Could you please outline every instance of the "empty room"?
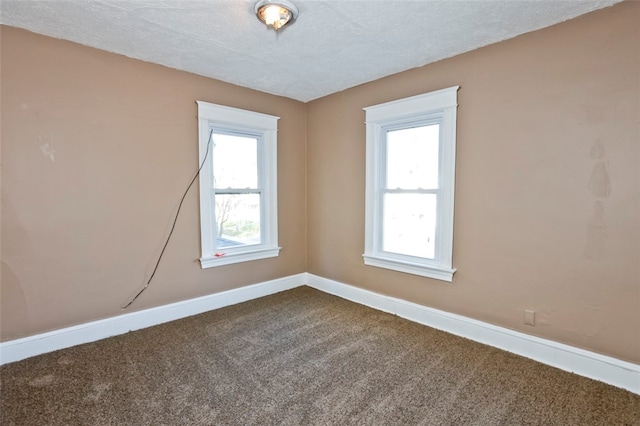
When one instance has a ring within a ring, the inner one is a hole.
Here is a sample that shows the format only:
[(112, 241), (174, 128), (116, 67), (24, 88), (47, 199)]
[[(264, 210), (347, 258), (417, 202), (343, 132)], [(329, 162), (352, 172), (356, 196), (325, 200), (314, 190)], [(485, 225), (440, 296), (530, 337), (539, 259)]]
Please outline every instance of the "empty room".
[(2, 0), (0, 4), (0, 261), (0, 425), (640, 425), (640, 2), (629, 0), (357, 0)]

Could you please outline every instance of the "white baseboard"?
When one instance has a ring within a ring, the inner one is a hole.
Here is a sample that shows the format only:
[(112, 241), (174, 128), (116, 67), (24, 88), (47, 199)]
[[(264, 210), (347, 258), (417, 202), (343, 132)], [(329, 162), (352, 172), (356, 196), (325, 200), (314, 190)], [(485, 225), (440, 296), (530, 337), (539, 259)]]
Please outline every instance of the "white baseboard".
[(406, 319), (526, 357), (557, 368), (600, 381), (640, 394), (640, 365), (631, 363), (553, 341), (540, 338), (458, 315), (449, 313), (369, 291), (307, 273), (307, 285), (327, 293), (379, 310), (395, 314)]
[(305, 280), (307, 274), (303, 273), (243, 287), (197, 298), (90, 322), (74, 326), (0, 343), (0, 365), (20, 360), (37, 355), (81, 344), (95, 341), (136, 330), (187, 317), (254, 299), (300, 286)]
[(383, 295), (308, 273), (303, 273), (197, 298), (113, 317), (23, 338), (0, 343), (0, 365), (65, 348), (94, 341), (232, 305), (305, 285), (375, 309), (395, 314), (406, 319), (526, 357), (558, 368), (600, 381), (640, 394), (640, 365), (635, 364), (552, 341), (540, 338), (388, 296)]

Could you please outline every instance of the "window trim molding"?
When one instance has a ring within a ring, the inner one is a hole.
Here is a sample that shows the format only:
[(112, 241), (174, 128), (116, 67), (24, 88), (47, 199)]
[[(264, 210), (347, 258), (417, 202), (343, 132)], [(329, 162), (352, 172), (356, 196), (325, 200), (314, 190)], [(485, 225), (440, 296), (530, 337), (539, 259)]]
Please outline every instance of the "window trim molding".
[[(277, 192), (277, 124), (280, 117), (196, 100), (198, 106), (199, 162), (202, 166), (199, 176), (201, 255), (199, 259), (203, 269), (278, 256), (281, 249), (278, 245)], [(212, 196), (213, 156), (213, 147), (209, 145), (211, 132), (215, 129), (239, 133), (254, 134), (260, 137), (263, 145), (259, 151), (259, 172), (264, 200), (264, 209), (261, 209), (261, 234), (263, 241), (259, 244), (220, 249), (216, 249), (215, 240), (216, 231), (214, 218), (215, 208)], [(210, 149), (205, 162), (206, 149)]]
[[(456, 269), (452, 267), (453, 243), (453, 232), (457, 105), (457, 93), (459, 85), (448, 88), (364, 108), (366, 116), (366, 149), (365, 251), (363, 257), (365, 265), (374, 266), (451, 282)], [(381, 243), (382, 223), (381, 190), (383, 183), (386, 154), (384, 133), (387, 128), (413, 122), (430, 120), (438, 118), (440, 126), (439, 172), (436, 249), (434, 260), (382, 251)]]

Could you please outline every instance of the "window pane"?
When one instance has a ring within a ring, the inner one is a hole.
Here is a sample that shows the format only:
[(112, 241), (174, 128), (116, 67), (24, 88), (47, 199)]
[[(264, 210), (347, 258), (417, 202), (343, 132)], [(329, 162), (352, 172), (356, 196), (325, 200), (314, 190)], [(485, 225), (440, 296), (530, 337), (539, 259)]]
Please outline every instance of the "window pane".
[(218, 233), (216, 241), (216, 247), (220, 248), (245, 245), (261, 244), (260, 221), (260, 194), (215, 194), (215, 206), (216, 228)]
[(383, 250), (388, 252), (433, 259), (435, 255), (436, 209), (437, 196), (433, 194), (384, 194), (383, 219)]
[(218, 134), (214, 132), (212, 136), (213, 140), (213, 169), (214, 179), (213, 186), (216, 188), (258, 188), (257, 145), (258, 140), (254, 137), (235, 135)]
[(387, 188), (394, 189), (398, 188), (407, 189), (438, 189), (438, 161), (439, 139), (439, 124), (389, 131), (387, 133)]

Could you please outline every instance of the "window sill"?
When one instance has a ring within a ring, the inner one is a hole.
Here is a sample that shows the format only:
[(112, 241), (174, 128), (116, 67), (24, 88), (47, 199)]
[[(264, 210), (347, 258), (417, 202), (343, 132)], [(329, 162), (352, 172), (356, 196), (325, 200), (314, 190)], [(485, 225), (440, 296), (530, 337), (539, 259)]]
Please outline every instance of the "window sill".
[(454, 269), (438, 265), (429, 265), (420, 263), (408, 262), (373, 256), (365, 254), (363, 256), (365, 265), (373, 266), (426, 277), (449, 282), (452, 282), (453, 276), (456, 270)]
[(213, 255), (199, 258), (202, 269), (208, 268), (244, 262), (274, 257), (278, 257), (281, 247), (276, 247), (274, 248), (265, 248), (229, 253), (222, 251), (223, 255), (217, 256)]

